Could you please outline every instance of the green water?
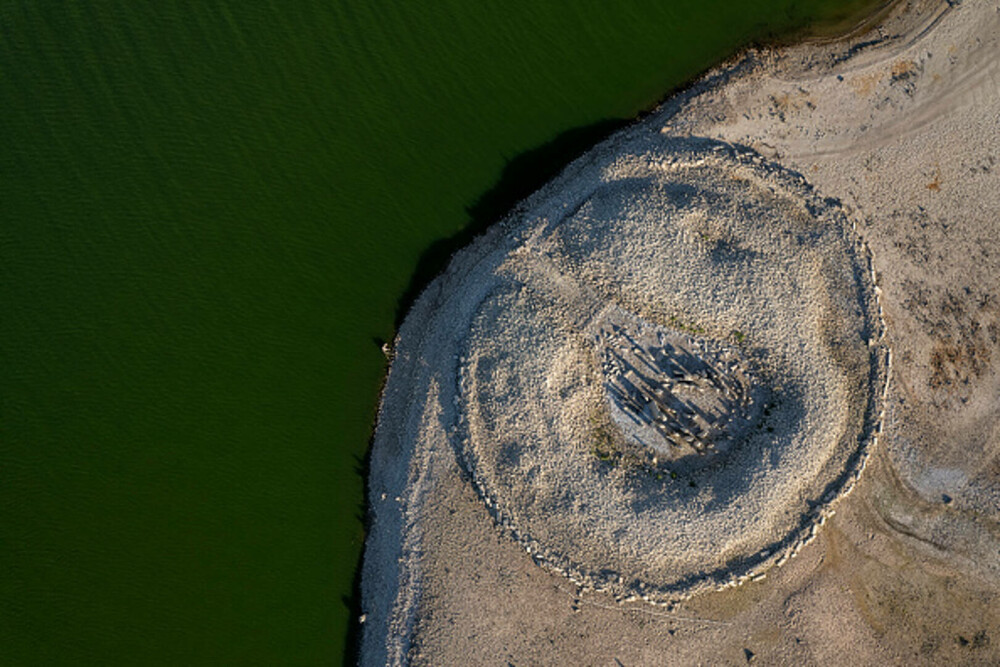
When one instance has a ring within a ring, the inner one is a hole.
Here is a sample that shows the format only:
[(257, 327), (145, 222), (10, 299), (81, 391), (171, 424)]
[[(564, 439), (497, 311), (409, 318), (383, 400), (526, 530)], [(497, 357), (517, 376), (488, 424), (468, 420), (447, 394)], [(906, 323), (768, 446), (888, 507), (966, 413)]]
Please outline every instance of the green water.
[(859, 0), (641, 0), (557, 2), (440, 0), (430, 3), (347, 0), (92, 2), (1, 0), (0, 10), (0, 662), (9, 664), (327, 664), (341, 662), (350, 625), (348, 603), (362, 542), (360, 465), (369, 437), (384, 360), (374, 339), (391, 339), (397, 309), (424, 254), (421, 275), (432, 273), (442, 252), (424, 255), (431, 243), (486, 220), (600, 132), (564, 133), (610, 119), (627, 119), (746, 40), (873, 5)]

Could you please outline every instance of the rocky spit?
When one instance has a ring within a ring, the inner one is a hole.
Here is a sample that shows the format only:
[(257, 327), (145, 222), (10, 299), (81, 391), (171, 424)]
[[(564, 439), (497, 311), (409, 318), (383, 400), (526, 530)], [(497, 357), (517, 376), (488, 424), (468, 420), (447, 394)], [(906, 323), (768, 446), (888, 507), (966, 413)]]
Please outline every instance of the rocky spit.
[(1000, 109), (1000, 2), (898, 2), (876, 22), (841, 41), (745, 52), (598, 146), (453, 259), (417, 302), (399, 332), (379, 415), (371, 462), (370, 523), (363, 573), (363, 664), (845, 664), (995, 664), (1000, 658)]

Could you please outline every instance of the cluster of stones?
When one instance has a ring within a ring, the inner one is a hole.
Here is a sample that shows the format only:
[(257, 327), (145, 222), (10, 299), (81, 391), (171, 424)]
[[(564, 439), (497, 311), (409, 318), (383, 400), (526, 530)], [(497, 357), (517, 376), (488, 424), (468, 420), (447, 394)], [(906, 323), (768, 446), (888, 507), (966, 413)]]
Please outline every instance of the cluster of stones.
[(605, 386), (612, 417), (631, 441), (655, 452), (658, 460), (674, 460), (695, 455), (707, 460), (726, 452), (757, 411), (749, 373), (735, 349), (717, 346), (683, 333), (645, 324), (634, 324), (635, 318), (617, 317), (618, 321), (608, 320), (598, 331), (595, 340), (601, 351)]

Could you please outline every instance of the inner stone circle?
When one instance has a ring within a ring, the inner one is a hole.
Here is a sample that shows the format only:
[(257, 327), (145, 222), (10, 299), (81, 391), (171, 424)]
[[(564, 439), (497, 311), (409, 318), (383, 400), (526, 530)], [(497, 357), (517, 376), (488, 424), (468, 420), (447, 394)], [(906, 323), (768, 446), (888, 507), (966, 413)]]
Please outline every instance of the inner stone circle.
[(746, 363), (734, 346), (725, 346), (678, 331), (652, 325), (618, 310), (598, 326), (595, 339), (602, 361), (601, 367), (611, 418), (628, 441), (654, 452), (656, 461), (683, 462), (690, 466), (707, 464), (724, 455), (739, 441), (761, 411), (760, 388), (755, 386)]

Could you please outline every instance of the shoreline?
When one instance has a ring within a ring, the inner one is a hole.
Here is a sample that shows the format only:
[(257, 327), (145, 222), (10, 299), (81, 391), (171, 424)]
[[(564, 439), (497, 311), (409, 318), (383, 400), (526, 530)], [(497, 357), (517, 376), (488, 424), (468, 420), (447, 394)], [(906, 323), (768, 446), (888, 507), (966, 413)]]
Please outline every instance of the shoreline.
[[(754, 97), (751, 84), (755, 77), (767, 76), (769, 67), (777, 69), (776, 58), (793, 56), (806, 66), (825, 54), (830, 55), (851, 42), (851, 37), (834, 43), (815, 43), (763, 50), (751, 47), (668, 98), (653, 111), (598, 144), (594, 149), (574, 161), (551, 183), (516, 206), (508, 218), (490, 228), (468, 248), (459, 252), (442, 275), (434, 279), (416, 300), (393, 345), (394, 360), (380, 395), (377, 427), (372, 451), (370, 512), (373, 517), (363, 564), (366, 620), (363, 659), (373, 664), (406, 662), (414, 657), (436, 655), (425, 643), (410, 641), (418, 629), (429, 637), (439, 637), (421, 614), (420, 605), (427, 553), (441, 548), (425, 538), (425, 531), (446, 530), (438, 519), (431, 518), (436, 509), (427, 506), (427, 493), (446, 491), (449, 497), (464, 497), (455, 484), (464, 485), (465, 475), (454, 469), (454, 454), (447, 435), (425, 422), (421, 405), (413, 405), (406, 399), (412, 382), (437, 387), (430, 396), (435, 399), (443, 389), (434, 379), (458, 362), (449, 358), (449, 350), (436, 346), (435, 355), (441, 362), (432, 372), (425, 367), (399, 371), (396, 364), (411, 365), (417, 352), (410, 342), (435, 319), (446, 315), (432, 314), (435, 304), (440, 308), (449, 283), (461, 289), (466, 277), (488, 265), (496, 267), (514, 247), (505, 238), (519, 223), (518, 217), (567, 186), (587, 167), (607, 154), (614, 153), (626, 137), (641, 134), (647, 125), (662, 125), (669, 133), (700, 134), (703, 128), (712, 128), (711, 110), (719, 106), (718, 100), (741, 95)], [(871, 68), (870, 58), (880, 61), (913, 45), (899, 33), (862, 49), (847, 48), (847, 56), (827, 66), (828, 71), (846, 63)], [(969, 7), (924, 2), (944, 9), (930, 21), (911, 21), (910, 30), (917, 30), (916, 42), (937, 30), (943, 16)], [(859, 229), (857, 210), (861, 207), (856, 193), (849, 204), (851, 224), (866, 241), (872, 234), (869, 221)], [(724, 141), (733, 141), (744, 128), (717, 124), (705, 136), (721, 130)], [(782, 161), (796, 143), (787, 141), (763, 144), (775, 148), (772, 158)], [(889, 408), (889, 439), (898, 439), (894, 433), (900, 408), (896, 403)], [(440, 581), (430, 582), (437, 604), (446, 597)], [(878, 468), (885, 467), (886, 450), (893, 451), (893, 444), (879, 446)], [(779, 113), (792, 116), (809, 110), (793, 104)], [(402, 492), (390, 496), (397, 506), (379, 508), (394, 489)], [(795, 76), (797, 67), (784, 65), (780, 73)], [(822, 191), (839, 195), (838, 186), (827, 183)], [(750, 134), (772, 139), (763, 128), (754, 128)], [(410, 455), (402, 444), (409, 437), (416, 447)], [(450, 408), (445, 405), (436, 407), (446, 422)], [(815, 81), (823, 76), (822, 72), (804, 69)], [(773, 112), (762, 124), (775, 124)], [(405, 534), (407, 539), (395, 546), (398, 536)], [(883, 10), (892, 15), (899, 5)], [(900, 494), (896, 504), (909, 502)], [(391, 598), (395, 611), (385, 608)], [(379, 642), (389, 636), (390, 647)], [(451, 604), (442, 609), (462, 609)], [(383, 607), (384, 612), (373, 611), (374, 607)], [(407, 406), (401, 415), (398, 406)]]
[[(555, 165), (545, 165), (541, 170), (549, 175), (542, 180), (529, 186), (514, 185), (509, 188), (524, 193), (511, 201), (503, 194), (499, 198), (503, 202), (500, 209), (490, 205), (491, 213), (488, 223), (481, 224), (473, 220), (470, 226), (432, 244), (434, 258), (430, 259), (431, 269), (427, 271), (421, 263), (428, 260), (421, 259), (415, 274), (417, 278), (409, 284), (400, 298), (396, 313), (395, 334), (419, 296), (446, 268), (451, 259), (490, 227), (511, 216), (542, 188), (557, 177), (570, 164), (599, 144), (632, 125), (659, 111), (669, 100), (685, 94), (693, 87), (704, 82), (711, 74), (725, 69), (751, 51), (767, 51), (803, 45), (829, 45), (849, 40), (867, 32), (879, 19), (909, 0), (885, 0), (881, 6), (857, 19), (852, 18), (826, 27), (824, 21), (817, 24), (822, 32), (829, 31), (830, 37), (810, 37), (811, 31), (818, 26), (808, 25), (778, 37), (752, 39), (735, 48), (731, 54), (697, 72), (683, 82), (666, 91), (630, 118), (607, 118), (593, 125), (570, 129), (569, 134), (582, 133), (584, 138), (566, 150), (560, 150)], [(473, 209), (494, 198), (497, 187), (486, 193), (472, 205)], [(447, 257), (442, 260), (435, 249), (439, 243), (444, 246)], [(525, 155), (548, 149), (549, 143), (528, 150)], [(844, 31), (834, 26), (851, 25)], [(385, 345), (391, 347), (395, 341), (386, 341)], [(497, 188), (506, 189), (502, 181)], [(561, 142), (561, 135), (553, 143)]]

